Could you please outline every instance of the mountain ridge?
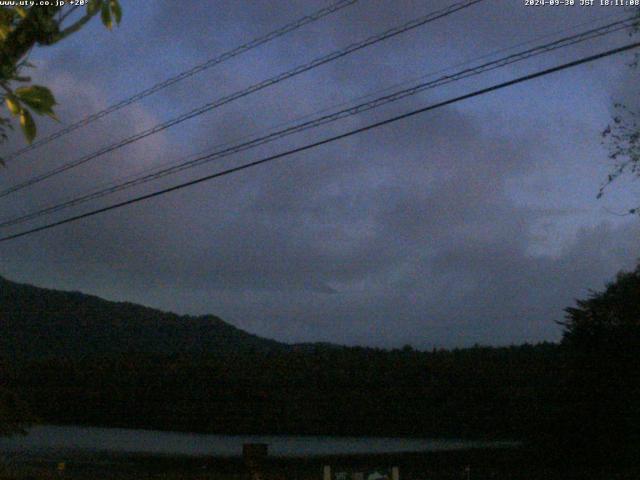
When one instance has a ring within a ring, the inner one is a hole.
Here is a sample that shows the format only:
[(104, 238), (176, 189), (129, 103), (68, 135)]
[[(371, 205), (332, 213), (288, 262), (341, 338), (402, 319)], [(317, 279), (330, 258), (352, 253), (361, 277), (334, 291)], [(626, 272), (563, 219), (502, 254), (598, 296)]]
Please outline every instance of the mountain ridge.
[(234, 326), (214, 315), (181, 315), (130, 302), (112, 301), (80, 292), (49, 289), (12, 281), (0, 276), (0, 353), (19, 358), (39, 358), (51, 356), (82, 356), (86, 355), (136, 353), (171, 354), (235, 353), (261, 351), (278, 351), (290, 349), (290, 345), (255, 335)]

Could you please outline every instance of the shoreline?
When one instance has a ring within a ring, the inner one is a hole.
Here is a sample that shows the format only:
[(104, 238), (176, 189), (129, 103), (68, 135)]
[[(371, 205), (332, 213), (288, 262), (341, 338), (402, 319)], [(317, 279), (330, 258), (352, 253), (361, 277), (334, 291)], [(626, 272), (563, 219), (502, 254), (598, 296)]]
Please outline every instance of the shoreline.
[[(486, 448), (443, 451), (376, 454), (341, 454), (289, 457), (268, 457), (263, 461), (261, 469), (265, 479), (321, 480), (323, 465), (331, 465), (333, 474), (346, 471), (349, 479), (354, 472), (365, 472), (365, 477), (375, 471), (386, 472), (393, 466), (399, 467), (401, 480), (428, 479), (465, 479), (467, 472), (472, 479), (521, 479), (526, 480), (596, 478), (636, 479), (640, 477), (640, 469), (632, 452), (622, 454), (619, 458), (601, 457), (584, 457), (580, 459), (556, 451), (535, 449), (530, 447)], [(184, 479), (211, 479), (215, 478), (246, 479), (248, 474), (244, 460), (240, 457), (160, 455), (152, 454), (106, 454), (102, 453), (69, 459), (24, 459), (0, 470), (0, 480), (26, 480), (30, 478), (106, 479), (131, 480), (135, 478)], [(65, 461), (64, 472), (58, 471), (58, 463)]]

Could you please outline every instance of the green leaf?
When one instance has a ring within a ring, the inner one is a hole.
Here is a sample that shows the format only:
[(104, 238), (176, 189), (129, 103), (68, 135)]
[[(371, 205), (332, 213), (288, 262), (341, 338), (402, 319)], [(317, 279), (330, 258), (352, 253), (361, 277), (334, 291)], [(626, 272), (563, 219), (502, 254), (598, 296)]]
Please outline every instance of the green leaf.
[(6, 40), (7, 37), (11, 31), (11, 26), (9, 25), (4, 24), (0, 24), (0, 39), (2, 40)]
[(36, 113), (40, 114), (53, 115), (53, 107), (56, 103), (55, 98), (50, 90), (45, 87), (36, 85), (25, 87), (21, 87), (15, 90), (15, 94), (20, 100), (33, 109)]
[(101, 13), (101, 18), (102, 22), (105, 26), (107, 29), (111, 30), (113, 25), (112, 22), (111, 13), (110, 9), (109, 4), (105, 3), (102, 4)]
[(112, 13), (115, 20), (118, 25), (120, 24), (122, 16), (122, 11), (121, 6), (118, 0), (110, 0), (110, 8)]
[(17, 6), (15, 9), (20, 17), (24, 19), (27, 15), (28, 13), (26, 9), (22, 7)]
[(88, 15), (92, 15), (96, 13), (98, 9), (101, 5), (101, 0), (90, 0), (87, 4), (87, 13)]
[(23, 132), (29, 144), (32, 142), (36, 135), (36, 126), (34, 121), (30, 113), (27, 109), (23, 109), (20, 115), (20, 124)]
[(5, 102), (9, 111), (14, 115), (19, 115), (22, 109), (22, 108), (19, 101), (15, 96), (11, 95), (7, 95), (6, 99), (5, 97)]

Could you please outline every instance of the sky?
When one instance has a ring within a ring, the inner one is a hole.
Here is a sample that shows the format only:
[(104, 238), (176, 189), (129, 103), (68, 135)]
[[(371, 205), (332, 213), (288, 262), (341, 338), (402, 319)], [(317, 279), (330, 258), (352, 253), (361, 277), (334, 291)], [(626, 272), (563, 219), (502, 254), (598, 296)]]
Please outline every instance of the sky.
[[(87, 219), (0, 244), (0, 276), (48, 288), (81, 291), (112, 300), (133, 302), (185, 314), (212, 314), (253, 333), (286, 342), (323, 341), (390, 348), (410, 344), (419, 349), (559, 341), (565, 308), (611, 281), (619, 270), (635, 268), (640, 244), (640, 219), (619, 214), (640, 203), (640, 187), (629, 177), (613, 184), (599, 201), (595, 195), (612, 167), (600, 134), (611, 121), (617, 100), (638, 108), (637, 70), (629, 68), (634, 53), (626, 53), (454, 104), (273, 162)], [(79, 195), (149, 168), (268, 131), (274, 127), (413, 81), (435, 72), (455, 73), (464, 62), (492, 59), (629, 15), (623, 7), (525, 6), (523, 0), (488, 0), (295, 77), (95, 159), (80, 167), (3, 198), (2, 220)], [(59, 122), (37, 119), (41, 137), (161, 81), (329, 4), (321, 1), (123, 0), (123, 24), (109, 32), (96, 19), (79, 33), (52, 47), (33, 49), (32, 81), (49, 86), (57, 96)], [(350, 7), (192, 77), (12, 161), (0, 173), (2, 189), (318, 57), (448, 5), (453, 1), (361, 0)], [(497, 83), (630, 42), (629, 32), (621, 32), (419, 94), (376, 110), (309, 131), (1, 232), (11, 233), (254, 160)], [(8, 153), (25, 144), (17, 133), (1, 148)]]

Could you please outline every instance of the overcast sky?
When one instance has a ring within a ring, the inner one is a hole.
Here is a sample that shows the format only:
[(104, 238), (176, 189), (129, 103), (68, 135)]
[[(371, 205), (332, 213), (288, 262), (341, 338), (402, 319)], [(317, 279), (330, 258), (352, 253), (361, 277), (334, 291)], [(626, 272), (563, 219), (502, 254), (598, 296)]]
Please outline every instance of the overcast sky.
[[(627, 66), (634, 54), (624, 54), (439, 109), (272, 163), (128, 207), (0, 245), (0, 276), (55, 289), (77, 290), (120, 301), (130, 301), (180, 313), (212, 313), (241, 328), (280, 341), (318, 341), (391, 347), (409, 343), (419, 348), (463, 346), (476, 343), (498, 345), (559, 339), (563, 309), (613, 278), (617, 270), (634, 268), (640, 247), (640, 219), (614, 215), (640, 203), (638, 183), (623, 179), (600, 200), (594, 198), (610, 167), (600, 133), (610, 121), (614, 100), (638, 104), (637, 74)], [(63, 200), (144, 169), (214, 147), (399, 84), (531, 40), (530, 46), (626, 16), (623, 7), (526, 7), (523, 0), (487, 0), (482, 3), (326, 65), (198, 117), (1, 200), (3, 219)], [(328, 4), (320, 1), (123, 0), (123, 24), (109, 33), (97, 21), (56, 47), (36, 49), (32, 55), (34, 81), (51, 86), (58, 100), (61, 123), (67, 124)], [(449, 4), (452, 0), (361, 0), (354, 5), (172, 87), (10, 163), (0, 174), (0, 188), (5, 188), (203, 104), (359, 40)], [(375, 111), (314, 130), (47, 218), (57, 219), (258, 158), (530, 72), (630, 42), (625, 32), (556, 52), (422, 94)], [(40, 136), (61, 127), (52, 121), (39, 119)], [(23, 144), (15, 134), (5, 152)]]

